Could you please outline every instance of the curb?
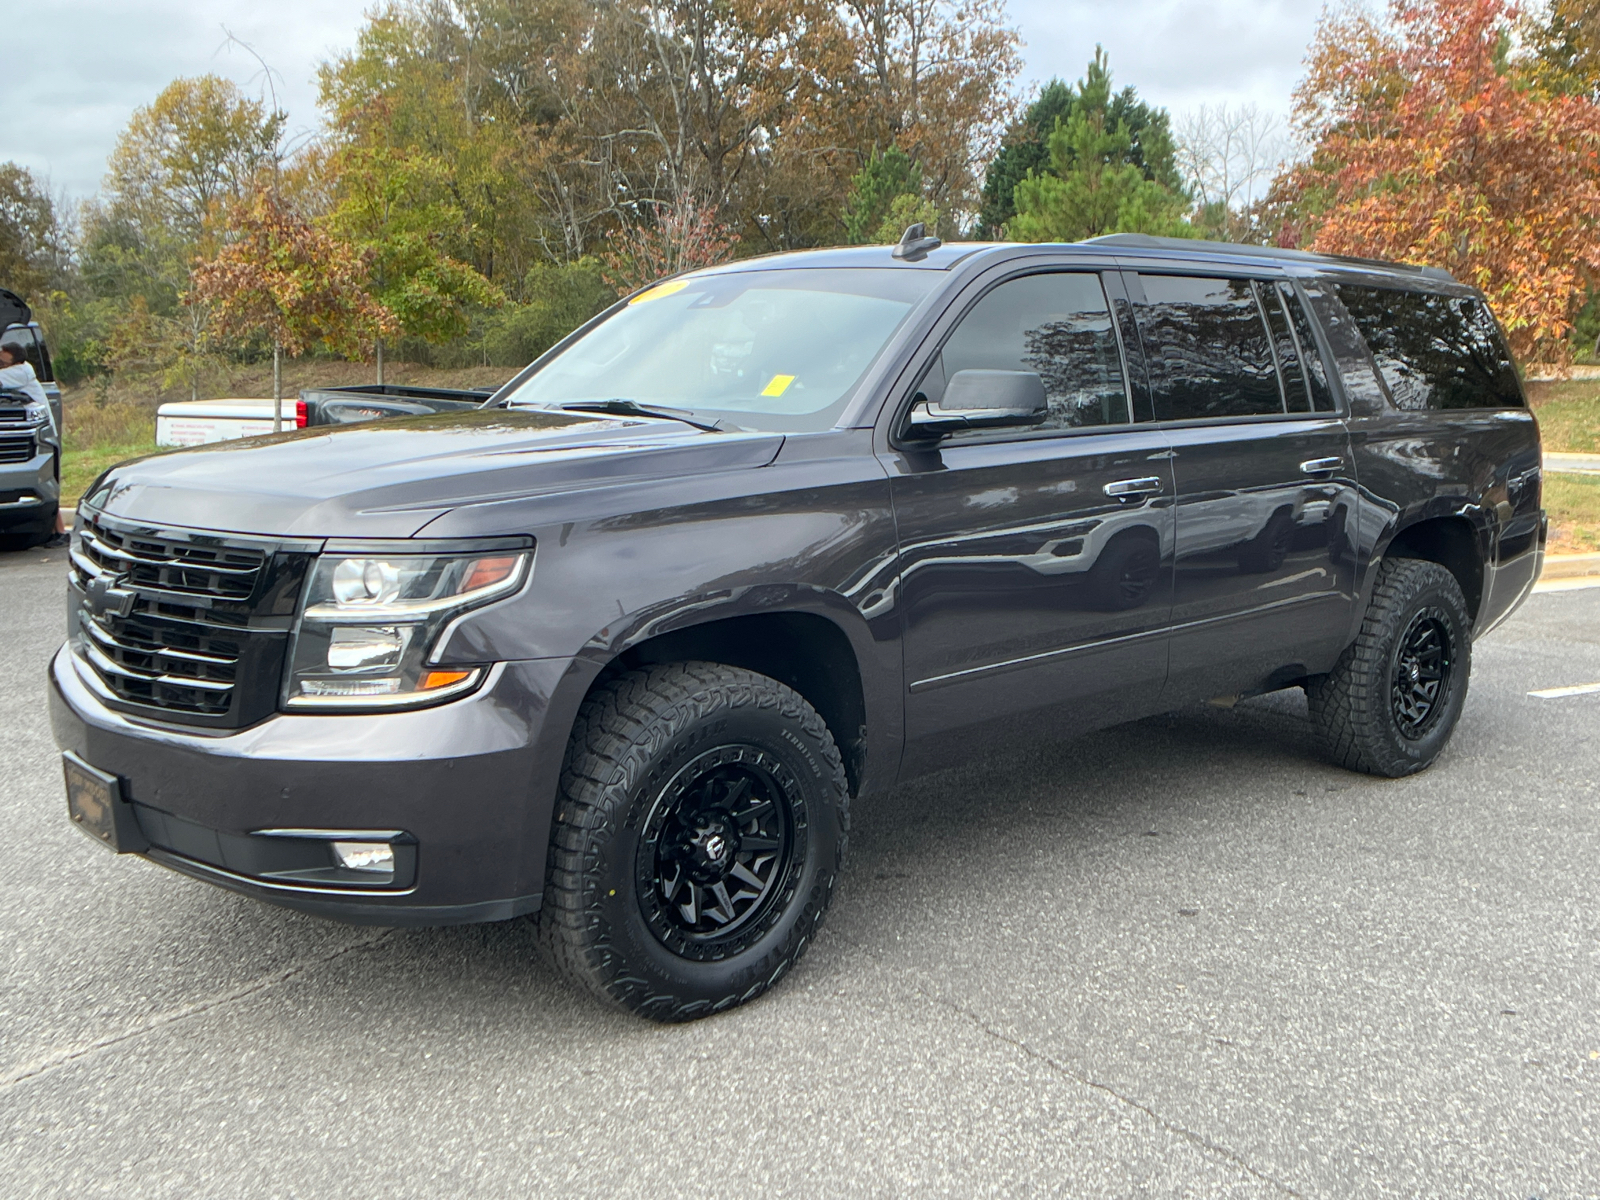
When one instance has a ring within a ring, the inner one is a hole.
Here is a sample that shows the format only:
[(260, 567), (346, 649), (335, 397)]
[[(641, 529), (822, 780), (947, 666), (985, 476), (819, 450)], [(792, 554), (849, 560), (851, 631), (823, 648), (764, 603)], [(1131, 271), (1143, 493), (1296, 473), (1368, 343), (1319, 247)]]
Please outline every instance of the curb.
[(1600, 455), (1557, 452), (1550, 452), (1543, 455), (1543, 465), (1546, 472), (1587, 474), (1600, 474)]
[(1584, 554), (1546, 555), (1540, 579), (1545, 580), (1580, 578), (1586, 576), (1600, 576), (1600, 553), (1588, 553)]

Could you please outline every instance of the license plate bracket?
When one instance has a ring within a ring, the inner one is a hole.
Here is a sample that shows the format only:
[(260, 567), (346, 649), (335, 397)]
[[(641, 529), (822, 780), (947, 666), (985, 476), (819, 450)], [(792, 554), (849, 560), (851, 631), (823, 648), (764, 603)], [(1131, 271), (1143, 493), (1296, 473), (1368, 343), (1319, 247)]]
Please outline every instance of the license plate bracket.
[(147, 850), (149, 846), (130, 803), (123, 797), (119, 778), (90, 766), (69, 750), (62, 756), (69, 820), (89, 837), (116, 853), (138, 853)]

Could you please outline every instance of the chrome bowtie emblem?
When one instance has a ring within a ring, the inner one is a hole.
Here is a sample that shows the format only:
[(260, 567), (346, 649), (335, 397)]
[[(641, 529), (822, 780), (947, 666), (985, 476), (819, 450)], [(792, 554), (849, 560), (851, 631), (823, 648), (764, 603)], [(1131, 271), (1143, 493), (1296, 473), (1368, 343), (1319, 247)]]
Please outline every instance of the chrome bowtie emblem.
[(131, 613), (136, 594), (119, 586), (125, 580), (124, 576), (97, 576), (89, 581), (88, 596), (92, 610), (97, 613), (127, 618)]

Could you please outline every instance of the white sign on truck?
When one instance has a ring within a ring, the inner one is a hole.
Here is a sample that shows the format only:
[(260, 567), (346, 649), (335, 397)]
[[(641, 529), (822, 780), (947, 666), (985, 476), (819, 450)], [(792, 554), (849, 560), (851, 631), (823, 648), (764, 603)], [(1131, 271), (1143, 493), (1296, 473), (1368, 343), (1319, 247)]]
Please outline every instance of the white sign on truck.
[[(164, 447), (184, 447), (273, 433), (273, 403), (272, 399), (231, 398), (225, 399), (165, 403), (157, 409), (156, 443)], [(282, 429), (304, 428), (306, 422), (306, 408), (303, 402), (287, 398), (279, 402)]]

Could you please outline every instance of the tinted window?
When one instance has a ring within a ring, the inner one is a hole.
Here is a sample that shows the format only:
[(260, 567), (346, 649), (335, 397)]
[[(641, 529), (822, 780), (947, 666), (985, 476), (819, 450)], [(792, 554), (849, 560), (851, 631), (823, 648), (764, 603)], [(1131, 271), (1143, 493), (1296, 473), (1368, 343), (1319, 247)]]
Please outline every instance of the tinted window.
[(1284, 389), (1285, 406), (1289, 412), (1311, 412), (1311, 396), (1302, 367), (1300, 347), (1289, 322), (1281, 293), (1271, 283), (1257, 283), (1258, 297), (1265, 309)]
[(1333, 292), (1332, 286), (1315, 280), (1303, 280), (1302, 284), (1326, 336), (1340, 376), (1352, 417), (1377, 416), (1386, 410), (1386, 394), (1366, 344), (1344, 306)]
[(1140, 275), (1145, 301), (1137, 309), (1157, 418), (1171, 420), (1272, 414), (1285, 412), (1269, 333), (1251, 281), (1196, 277)]
[(942, 351), (945, 378), (965, 369), (991, 369), (1036, 372), (1042, 379), (1051, 412), (1042, 429), (1076, 428), (1128, 423), (1128, 399), (1109, 307), (1098, 275), (1084, 273), (1048, 273), (1010, 280), (986, 294), (962, 320)]
[(1334, 411), (1336, 406), (1323, 361), (1308, 316), (1292, 286), (1284, 281), (1276, 285), (1279, 301), (1287, 311), (1303, 365), (1306, 369), (1306, 379), (1314, 411)]
[(1512, 364), (1486, 308), (1476, 299), (1339, 284), (1336, 291), (1365, 338), (1396, 407), (1411, 411), (1524, 406)]

